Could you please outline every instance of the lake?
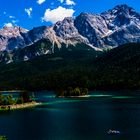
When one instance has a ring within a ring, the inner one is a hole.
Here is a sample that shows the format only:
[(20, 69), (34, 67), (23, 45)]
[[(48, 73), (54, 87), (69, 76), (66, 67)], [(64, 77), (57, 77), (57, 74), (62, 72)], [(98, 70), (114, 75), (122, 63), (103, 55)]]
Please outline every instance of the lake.
[[(8, 138), (8, 140), (140, 140), (140, 91), (118, 91), (114, 92), (110, 91), (95, 91), (90, 93), (90, 98), (77, 98), (73, 99), (55, 98), (54, 96), (54, 92), (35, 92), (36, 101), (43, 102), (43, 105), (35, 107), (30, 109), (10, 111), (11, 112), (0, 112), (0, 135), (6, 135)], [(118, 130), (122, 133), (119, 135), (108, 135), (107, 132), (110, 129)]]

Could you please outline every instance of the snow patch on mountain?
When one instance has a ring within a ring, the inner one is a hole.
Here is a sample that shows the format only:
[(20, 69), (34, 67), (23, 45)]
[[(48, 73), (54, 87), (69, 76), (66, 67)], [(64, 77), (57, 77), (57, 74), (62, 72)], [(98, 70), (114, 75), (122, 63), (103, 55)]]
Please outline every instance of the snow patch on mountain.
[[(12, 62), (12, 55), (17, 53), (19, 49), (22, 49), (24, 53), (24, 59), (25, 61), (33, 57), (45, 54), (54, 53), (56, 49), (60, 50), (64, 47), (67, 48), (70, 46), (76, 47), (78, 43), (79, 44), (83, 44), (87, 45), (87, 50), (89, 46), (89, 48), (100, 51), (105, 49), (112, 48), (116, 47), (123, 44), (131, 42), (136, 42), (134, 43), (140, 42), (140, 14), (130, 7), (126, 5), (117, 5), (116, 7), (100, 14), (82, 13), (75, 18), (70, 17), (66, 17), (63, 21), (58, 21), (53, 25), (49, 27), (44, 26), (36, 27), (31, 30), (27, 30), (17, 26), (4, 27), (0, 31), (0, 61), (5, 61), (8, 63)], [(42, 40), (46, 40), (48, 45), (43, 45), (39, 48), (34, 48), (33, 45)], [(15, 57), (16, 60), (20, 57)]]

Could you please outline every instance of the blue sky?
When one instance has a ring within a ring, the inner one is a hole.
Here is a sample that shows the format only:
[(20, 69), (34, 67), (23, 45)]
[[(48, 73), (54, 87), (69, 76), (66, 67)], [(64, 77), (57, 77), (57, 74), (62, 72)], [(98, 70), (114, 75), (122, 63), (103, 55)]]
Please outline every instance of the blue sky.
[(119, 4), (127, 4), (135, 9), (136, 9), (136, 11), (140, 12), (140, 0), (3, 0), (1, 1), (0, 12), (0, 28), (1, 28), (5, 25), (9, 26), (13, 25), (17, 25), (23, 27), (23, 28), (32, 29), (33, 27), (45, 25), (50, 25), (54, 23), (58, 20), (62, 20), (65, 16), (76, 16), (80, 14), (82, 12), (96, 13), (100, 13), (109, 9), (110, 9)]

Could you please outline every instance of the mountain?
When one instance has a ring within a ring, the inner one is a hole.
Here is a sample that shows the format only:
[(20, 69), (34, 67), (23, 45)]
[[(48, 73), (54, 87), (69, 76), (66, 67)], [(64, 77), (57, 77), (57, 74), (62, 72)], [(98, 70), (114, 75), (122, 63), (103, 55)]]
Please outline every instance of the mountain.
[(21, 35), (24, 34), (25, 34), (29, 31), (20, 27), (14, 26), (16, 27), (9, 27), (5, 26), (4, 28), (0, 30), (0, 51), (8, 50), (12, 50), (16, 48), (24, 48), (22, 47), (26, 46), (26, 44), (23, 36)]
[(95, 79), (98, 77), (98, 79), (100, 82), (100, 84), (98, 88), (113, 89), (117, 88), (118, 89), (139, 89), (140, 87), (140, 82), (139, 78), (140, 68), (139, 66), (140, 62), (140, 43), (131, 43), (123, 45), (122, 45), (109, 51), (104, 53), (97, 57), (95, 62), (97, 73), (98, 73), (96, 78)]
[(69, 17), (65, 18), (63, 21), (59, 21), (55, 24), (49, 27), (43, 26), (34, 28), (31, 30), (27, 30), (17, 26), (11, 27), (5, 27), (0, 30), (0, 62), (9, 63), (15, 61), (28, 60), (35, 57), (40, 55), (54, 53), (65, 49), (72, 50), (76, 48), (81, 49), (83, 45), (85, 49), (89, 50), (93, 49), (99, 51), (117, 47), (117, 46), (133, 42), (135, 43), (140, 42), (140, 14), (138, 13), (132, 8), (126, 5), (118, 5), (112, 9), (107, 11), (100, 14), (96, 14), (82, 13), (75, 18)]
[(80, 34), (87, 38), (90, 42), (93, 45), (100, 48), (106, 48), (110, 47), (113, 48), (126, 43), (133, 42), (140, 42), (140, 14), (136, 12), (133, 8), (129, 7), (126, 5), (119, 5), (114, 8), (110, 10), (100, 14), (93, 14), (81, 13), (75, 20), (75, 25), (77, 28)]
[[(28, 61), (22, 61), (18, 62), (16, 61), (12, 63), (0, 65), (0, 70), (1, 68), (0, 75), (0, 89), (2, 90), (7, 89), (5, 90), (12, 89), (27, 89), (32, 90), (36, 89), (37, 90), (50, 89), (59, 87), (63, 87), (62, 84), (66, 85), (69, 83), (75, 83), (75, 87), (78, 82), (79, 78), (75, 75), (76, 73), (81, 75), (81, 79), (83, 73), (81, 73), (83, 70), (88, 68), (89, 64), (92, 65), (92, 61), (102, 52), (93, 50), (84, 50), (84, 51), (80, 49), (79, 50), (75, 49), (76, 50), (70, 51), (65, 50), (63, 51), (46, 55), (42, 55)], [(59, 85), (58, 83), (56, 87), (56, 82), (57, 82), (59, 81)]]
[(70, 87), (86, 87), (92, 90), (97, 89), (101, 90), (102, 89), (108, 89), (106, 90), (115, 89), (139, 89), (140, 87), (139, 75), (140, 71), (139, 65), (140, 63), (140, 43), (135, 44), (125, 44), (106, 52), (89, 51), (87, 50), (83, 51), (81, 50), (68, 51), (64, 51), (65, 53), (61, 52), (40, 56), (25, 62), (16, 62), (5, 65), (0, 65), (0, 86), (1, 90), (15, 89), (38, 90), (51, 90), (60, 89)]

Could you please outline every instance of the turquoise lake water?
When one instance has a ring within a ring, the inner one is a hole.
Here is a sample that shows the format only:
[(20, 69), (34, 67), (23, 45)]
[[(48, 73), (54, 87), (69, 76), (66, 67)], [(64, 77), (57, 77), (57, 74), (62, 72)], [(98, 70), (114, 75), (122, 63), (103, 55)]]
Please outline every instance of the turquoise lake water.
[[(140, 91), (123, 91), (115, 92), (109, 91), (103, 92), (95, 91), (90, 93), (90, 98), (74, 98), (76, 99), (55, 98), (53, 92), (36, 92), (35, 94), (36, 100), (44, 104), (33, 108), (22, 110), (17, 110), (9, 112), (0, 112), (0, 135), (6, 135), (8, 138), (8, 140), (140, 140)], [(121, 132), (120, 135), (108, 135), (107, 132), (110, 129), (114, 130), (118, 130)]]

